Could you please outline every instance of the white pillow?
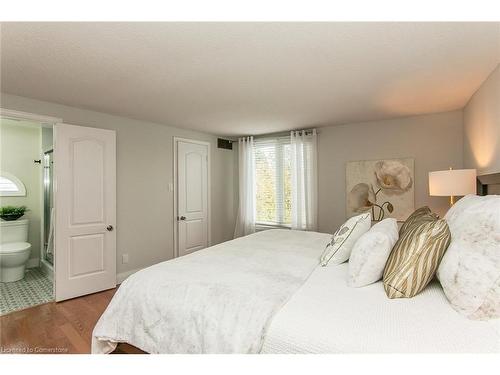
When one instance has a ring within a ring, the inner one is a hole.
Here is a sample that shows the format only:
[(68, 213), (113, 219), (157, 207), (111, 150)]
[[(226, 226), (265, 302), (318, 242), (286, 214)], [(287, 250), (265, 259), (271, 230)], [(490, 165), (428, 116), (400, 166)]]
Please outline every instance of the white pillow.
[(388, 218), (374, 225), (369, 231), (365, 233), (358, 239), (353, 248), (349, 260), (348, 285), (352, 287), (362, 287), (377, 282), (382, 278), (385, 266), (392, 249), (399, 237), (398, 230), (397, 220), (392, 218)]
[(355, 243), (359, 237), (370, 229), (371, 223), (371, 217), (370, 213), (365, 213), (360, 215), (352, 217), (345, 222), (335, 233), (332, 237), (331, 241), (327, 246), (321, 258), (320, 265), (325, 266), (330, 263), (335, 264), (341, 264), (348, 260)]
[(451, 243), (440, 264), (437, 274), (445, 293), (453, 308), (470, 319), (476, 319), (485, 320), (495, 318), (500, 318), (500, 195), (481, 196), (468, 195), (457, 202), (448, 212), (445, 217), (452, 235)]

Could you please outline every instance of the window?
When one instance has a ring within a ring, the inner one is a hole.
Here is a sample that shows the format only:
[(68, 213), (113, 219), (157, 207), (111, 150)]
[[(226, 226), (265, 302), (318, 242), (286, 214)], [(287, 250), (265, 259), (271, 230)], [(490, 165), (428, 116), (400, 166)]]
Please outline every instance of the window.
[(11, 174), (6, 172), (0, 172), (0, 196), (26, 196), (26, 190), (24, 185), (18, 178)]
[(263, 225), (291, 226), (291, 172), (290, 137), (280, 137), (278, 138), (255, 139), (254, 144), (256, 191), (256, 223)]

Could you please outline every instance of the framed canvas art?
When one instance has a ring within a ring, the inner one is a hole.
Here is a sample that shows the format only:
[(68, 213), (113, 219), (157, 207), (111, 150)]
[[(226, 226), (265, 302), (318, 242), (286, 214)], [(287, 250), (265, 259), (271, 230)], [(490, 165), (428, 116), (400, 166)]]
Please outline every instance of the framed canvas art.
[(410, 158), (390, 159), (346, 162), (346, 212), (349, 217), (365, 212), (371, 212), (373, 221), (378, 221), (387, 218), (394, 218), (400, 221), (405, 220), (414, 210), (414, 159)]

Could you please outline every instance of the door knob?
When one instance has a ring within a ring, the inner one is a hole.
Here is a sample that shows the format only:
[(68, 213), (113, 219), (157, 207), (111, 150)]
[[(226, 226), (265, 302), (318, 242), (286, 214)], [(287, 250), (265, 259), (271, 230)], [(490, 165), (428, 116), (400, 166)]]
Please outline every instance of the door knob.
[(106, 228), (107, 231), (113, 231), (113, 229), (114, 229), (112, 225), (108, 225)]
[(180, 216), (179, 220), (186, 220), (186, 217), (184, 216)]

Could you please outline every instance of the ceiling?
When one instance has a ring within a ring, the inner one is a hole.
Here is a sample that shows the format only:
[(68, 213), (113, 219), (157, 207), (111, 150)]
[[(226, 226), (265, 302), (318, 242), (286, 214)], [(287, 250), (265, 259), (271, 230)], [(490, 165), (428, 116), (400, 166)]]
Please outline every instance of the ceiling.
[(1, 88), (3, 92), (144, 120), (226, 136), (268, 133), (294, 129), (391, 118), (459, 109), (465, 105), (470, 97), (500, 61), (500, 23), (1, 23)]

